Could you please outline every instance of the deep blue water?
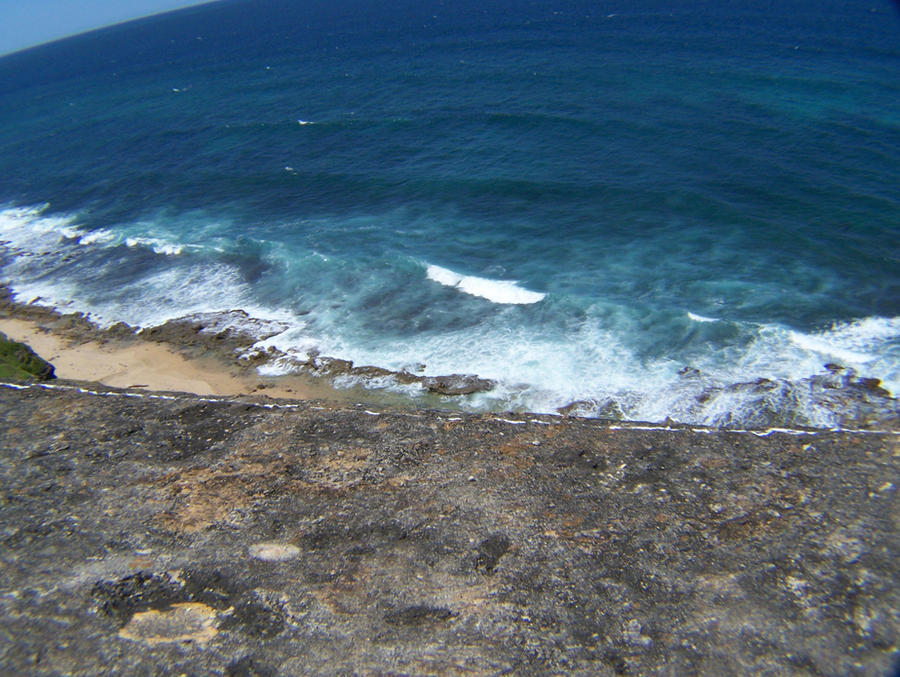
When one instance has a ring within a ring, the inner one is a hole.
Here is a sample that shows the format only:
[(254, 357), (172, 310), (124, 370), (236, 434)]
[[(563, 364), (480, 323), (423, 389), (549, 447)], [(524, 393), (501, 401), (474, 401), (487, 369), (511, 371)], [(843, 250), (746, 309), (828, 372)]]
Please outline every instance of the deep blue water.
[[(739, 423), (757, 401), (703, 396), (707, 389), (766, 378), (797, 382), (836, 362), (900, 388), (900, 16), (891, 2), (735, 0), (683, 3), (666, 0), (525, 2), (381, 3), (224, 0), (88, 34), (0, 58), (0, 277), (24, 300), (90, 312), (99, 323), (126, 322), (147, 326), (193, 312), (243, 308), (255, 316), (281, 319), (291, 328), (268, 341), (301, 357), (309, 350), (396, 369), (425, 367), (425, 373), (478, 373), (501, 382), (493, 393), (472, 398), (463, 406), (551, 411), (574, 400), (590, 400), (586, 412), (615, 401), (630, 419)], [(829, 411), (809, 410), (799, 422), (830, 424)], [(701, 378), (678, 376), (685, 366), (700, 369)]]

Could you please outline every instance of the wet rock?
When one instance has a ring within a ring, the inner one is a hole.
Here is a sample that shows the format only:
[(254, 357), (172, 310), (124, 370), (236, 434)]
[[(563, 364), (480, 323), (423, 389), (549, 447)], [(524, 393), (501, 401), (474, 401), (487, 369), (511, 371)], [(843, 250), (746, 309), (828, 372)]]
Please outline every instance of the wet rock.
[(428, 377), (422, 378), (422, 385), (431, 392), (449, 396), (457, 396), (489, 391), (496, 385), (494, 381), (478, 377), (474, 375), (453, 374), (445, 376)]
[(624, 412), (620, 403), (612, 399), (602, 400), (604, 401), (590, 400), (581, 400), (573, 402), (556, 410), (560, 415), (569, 416), (596, 418), (604, 420), (624, 420), (626, 417)]
[(247, 366), (257, 367), (284, 355), (273, 346), (270, 346), (265, 349), (256, 349), (252, 348), (243, 352), (238, 359)]
[[(393, 373), (393, 376), (398, 382), (403, 384), (420, 383), (422, 382), (423, 377), (419, 375), (410, 373), (409, 371), (404, 370)], [(422, 370), (426, 369), (424, 365), (420, 365)]]
[(335, 358), (327, 356), (316, 356), (311, 359), (309, 364), (313, 370), (318, 375), (325, 375), (330, 377), (334, 377), (351, 373), (353, 368), (353, 363), (352, 361)]
[(620, 421), (626, 418), (625, 414), (620, 404), (614, 400), (608, 400), (600, 405), (597, 410), (595, 416), (596, 418), (604, 420)]
[(171, 344), (177, 347), (199, 349), (235, 357), (244, 353), (257, 342), (281, 333), (287, 329), (288, 325), (284, 323), (254, 318), (244, 311), (238, 309), (223, 312), (201, 313), (171, 320), (159, 325), (142, 329), (139, 334), (142, 339)]
[[(753, 381), (722, 386), (713, 385), (705, 388), (696, 398), (698, 410), (693, 413), (697, 418), (711, 420), (717, 426), (753, 427), (786, 426), (865, 428), (874, 426), (900, 428), (900, 408), (897, 400), (883, 387), (878, 379), (859, 376), (854, 370), (833, 364), (827, 364), (825, 373), (794, 381), (764, 378)], [(714, 416), (707, 413), (715, 410), (725, 412)]]
[(890, 398), (891, 394), (888, 390), (882, 387), (880, 379), (874, 378), (867, 378), (863, 377), (856, 380), (855, 385), (861, 389), (869, 392), (873, 395), (880, 398)]
[(4, 311), (8, 311), (16, 308), (18, 305), (14, 298), (10, 289), (5, 285), (0, 284), (0, 310)]
[(404, 370), (396, 371), (372, 365), (357, 366), (351, 361), (328, 356), (324, 356), (312, 351), (304, 366), (306, 370), (317, 376), (334, 379), (349, 376), (357, 379), (360, 384), (369, 388), (382, 388), (386, 385), (399, 384), (407, 385), (417, 383), (430, 392), (447, 396), (458, 396), (487, 391), (494, 387), (495, 382), (472, 375), (457, 374), (433, 377), (423, 377)]
[(596, 402), (587, 400), (576, 400), (562, 407), (556, 408), (558, 413), (565, 416), (576, 416), (587, 417), (592, 414), (596, 407)]
[(353, 367), (350, 371), (353, 375), (358, 376), (364, 379), (382, 379), (386, 377), (398, 377), (399, 373), (384, 368), (368, 365), (366, 366)]

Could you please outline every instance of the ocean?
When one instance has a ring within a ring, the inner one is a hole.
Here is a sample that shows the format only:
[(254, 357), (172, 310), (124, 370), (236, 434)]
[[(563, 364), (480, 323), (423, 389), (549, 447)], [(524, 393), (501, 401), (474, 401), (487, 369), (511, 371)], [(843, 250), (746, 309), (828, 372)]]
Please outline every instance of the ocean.
[[(581, 415), (719, 425), (754, 425), (761, 411), (782, 410), (794, 425), (832, 426), (841, 414), (808, 393), (814, 380), (842, 367), (898, 393), (900, 376), (900, 12), (887, 0), (534, 1), (364, 3), (357, 0), (225, 0), (108, 28), (0, 58), (0, 278), (20, 300), (86, 313), (101, 326), (121, 321), (144, 328), (196, 313), (243, 309), (253, 318), (278, 321), (283, 331), (264, 340), (282, 355), (259, 369), (266, 375), (288, 373), (314, 353), (425, 375), (474, 374), (497, 382), (491, 391), (446, 400), (446, 405), (470, 410), (554, 412), (567, 405)], [(362, 384), (422, 399), (421, 387), (382, 379)]]

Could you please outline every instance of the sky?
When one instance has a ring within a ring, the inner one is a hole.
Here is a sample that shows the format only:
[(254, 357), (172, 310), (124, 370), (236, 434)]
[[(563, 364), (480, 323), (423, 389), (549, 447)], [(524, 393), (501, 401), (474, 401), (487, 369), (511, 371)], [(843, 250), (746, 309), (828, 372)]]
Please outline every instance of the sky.
[(149, 15), (203, 3), (210, 0), (4, 0), (0, 0), (0, 55), (98, 28)]

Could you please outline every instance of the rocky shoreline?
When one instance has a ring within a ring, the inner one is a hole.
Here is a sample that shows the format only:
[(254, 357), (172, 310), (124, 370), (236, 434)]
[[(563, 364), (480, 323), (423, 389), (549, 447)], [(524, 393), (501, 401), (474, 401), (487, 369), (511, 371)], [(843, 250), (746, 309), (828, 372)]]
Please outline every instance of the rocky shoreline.
[[(318, 393), (342, 401), (356, 400), (404, 406), (464, 409), (465, 396), (492, 391), (497, 383), (474, 374), (454, 374), (427, 376), (407, 371), (393, 371), (373, 365), (357, 365), (348, 360), (325, 355), (312, 350), (302, 356), (290, 355), (271, 346), (261, 347), (265, 340), (288, 329), (282, 323), (254, 318), (242, 310), (197, 314), (175, 319), (153, 327), (139, 328), (120, 323), (101, 329), (82, 313), (62, 313), (34, 302), (27, 304), (17, 303), (9, 289), (0, 284), (0, 315), (33, 321), (74, 343), (145, 342), (162, 344), (189, 357), (213, 358), (237, 374), (256, 377), (258, 366), (280, 362), (289, 365), (290, 377), (315, 386)], [(739, 418), (729, 412), (716, 418), (718, 427), (801, 427), (813, 425), (808, 419), (808, 410), (829, 411), (833, 422), (829, 427), (852, 429), (900, 429), (900, 401), (881, 386), (879, 379), (862, 375), (839, 364), (825, 364), (822, 373), (795, 381), (762, 378), (742, 383), (724, 384), (708, 383), (691, 396), (696, 413), (734, 398), (746, 403)], [(556, 410), (559, 415), (622, 421), (627, 419), (619, 403), (613, 400), (578, 400)], [(687, 366), (679, 374), (685, 388), (695, 392), (695, 384), (703, 383), (703, 374)], [(419, 388), (416, 400), (386, 389), (385, 385)], [(338, 381), (359, 383), (357, 388), (335, 388)], [(260, 389), (267, 387), (265, 380), (259, 384)]]
[(896, 563), (900, 554), (900, 437), (896, 433), (799, 430), (729, 431), (528, 415), (474, 415), (389, 409), (321, 402), (256, 401), (113, 389), (60, 381), (0, 386), (0, 470), (2, 481), (0, 600), (0, 672), (12, 674), (208, 674), (213, 675), (496, 674), (734, 674), (893, 675), (900, 648), (900, 598)]
[[(139, 328), (120, 322), (106, 328), (99, 327), (82, 313), (65, 313), (34, 303), (24, 304), (16, 302), (8, 288), (0, 286), (0, 313), (45, 324), (48, 328), (74, 342), (145, 341), (162, 343), (192, 356), (213, 356), (224, 361), (232, 368), (244, 371), (254, 370), (263, 363), (290, 357), (273, 347), (262, 349), (255, 347), (257, 343), (284, 331), (286, 327), (276, 322), (256, 319), (239, 309), (221, 312), (197, 314), (168, 321), (158, 326)], [(404, 371), (394, 371), (370, 365), (355, 365), (350, 361), (314, 353), (301, 360), (292, 362), (295, 369), (309, 376), (329, 381), (341, 376), (351, 376), (363, 381), (388, 378), (402, 385), (419, 384), (424, 391), (442, 396), (461, 396), (490, 390), (495, 384), (490, 380), (470, 374), (452, 374), (436, 376), (424, 376)]]

